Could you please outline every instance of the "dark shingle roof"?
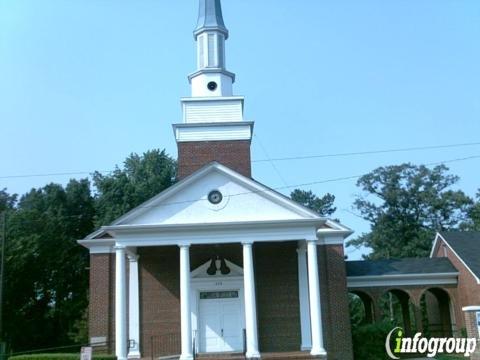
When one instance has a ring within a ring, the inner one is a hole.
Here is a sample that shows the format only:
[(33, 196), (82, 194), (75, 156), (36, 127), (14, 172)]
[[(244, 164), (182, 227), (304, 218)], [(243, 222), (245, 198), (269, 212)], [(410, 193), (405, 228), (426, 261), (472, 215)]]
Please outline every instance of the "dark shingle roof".
[(405, 258), (401, 259), (390, 259), (376, 260), (354, 261), (346, 261), (347, 276), (363, 276), (386, 275), (419, 274), (448, 273), (456, 273), (457, 271), (448, 258)]
[(455, 231), (451, 232), (441, 232), (440, 234), (466, 264), (475, 275), (480, 279), (480, 232), (468, 231)]

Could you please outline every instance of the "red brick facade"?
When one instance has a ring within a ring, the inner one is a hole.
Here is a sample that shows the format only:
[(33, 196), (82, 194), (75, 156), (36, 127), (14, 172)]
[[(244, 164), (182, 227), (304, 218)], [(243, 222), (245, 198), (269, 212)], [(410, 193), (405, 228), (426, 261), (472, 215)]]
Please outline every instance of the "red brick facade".
[(297, 245), (296, 241), (288, 243), (259, 243), (254, 246), (257, 308), (259, 339), (260, 352), (298, 351), (300, 347), (300, 317), (298, 280)]
[(477, 347), (474, 353), (470, 355), (470, 360), (480, 360), (480, 335), (477, 323), (476, 311), (467, 311), (463, 314), (465, 314), (465, 320), (467, 335), (470, 338), (475, 338), (479, 339), (479, 342), (477, 343)]
[(178, 177), (181, 179), (191, 174), (205, 165), (213, 161), (216, 161), (247, 177), (251, 177), (251, 166), (250, 141), (246, 140), (236, 140), (234, 141), (208, 141), (186, 142), (178, 142)]
[(114, 279), (115, 259), (113, 254), (92, 254), (90, 257), (90, 288), (89, 311), (89, 334), (90, 338), (96, 338), (97, 342), (106, 341), (106, 346), (99, 347), (109, 352), (113, 351), (114, 329)]
[(457, 290), (456, 303), (454, 303), (455, 313), (455, 317), (457, 321), (457, 327), (460, 329), (465, 328), (464, 313), (463, 315), (462, 308), (466, 306), (475, 306), (480, 305), (480, 286), (473, 275), (463, 263), (439, 236), (433, 252), (433, 257), (448, 257), (452, 263), (459, 272)]
[(352, 343), (348, 295), (346, 277), (346, 271), (343, 246), (341, 245), (318, 246), (318, 258), (321, 286), (323, 325), (325, 335), (326, 348), (329, 360), (353, 360), (353, 348)]

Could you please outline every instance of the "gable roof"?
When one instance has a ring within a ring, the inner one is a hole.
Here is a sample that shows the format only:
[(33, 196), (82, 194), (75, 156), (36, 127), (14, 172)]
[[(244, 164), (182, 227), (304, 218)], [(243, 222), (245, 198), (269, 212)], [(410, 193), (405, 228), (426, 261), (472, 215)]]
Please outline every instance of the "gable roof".
[(452, 231), (448, 232), (442, 232), (438, 233), (434, 244), (432, 248), (431, 256), (433, 256), (433, 252), (436, 246), (438, 238), (439, 237), (450, 247), (457, 256), (477, 279), (478, 282), (480, 278), (480, 232), (474, 231)]
[[(344, 226), (323, 218), (317, 213), (294, 201), (282, 194), (250, 178), (248, 178), (217, 162), (212, 162), (185, 178), (160, 193), (112, 222), (110, 226), (120, 225), (124, 225), (136, 218), (155, 208), (165, 205), (172, 205), (168, 201), (175, 196), (179, 196), (183, 194), (195, 184), (213, 173), (217, 173), (234, 182), (241, 185), (246, 191), (241, 194), (228, 194), (231, 196), (242, 195), (246, 193), (260, 196), (273, 204), (289, 211), (300, 219), (315, 219), (323, 222), (334, 231), (343, 232), (350, 234), (351, 230)], [(84, 239), (93, 239), (103, 235), (107, 229), (102, 228), (89, 235)], [(197, 201), (202, 199), (188, 199), (192, 202)]]
[(419, 274), (437, 274), (456, 273), (458, 272), (448, 258), (404, 258), (400, 259), (387, 259), (375, 260), (353, 261), (346, 261), (347, 276), (371, 276), (394, 275)]

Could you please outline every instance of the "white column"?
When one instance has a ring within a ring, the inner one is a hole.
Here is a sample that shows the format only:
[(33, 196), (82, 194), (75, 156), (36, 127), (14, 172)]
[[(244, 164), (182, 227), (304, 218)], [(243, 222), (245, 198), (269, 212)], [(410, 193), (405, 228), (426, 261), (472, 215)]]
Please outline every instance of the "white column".
[(180, 291), (181, 313), (181, 355), (180, 360), (189, 360), (193, 359), (192, 344), (191, 306), (190, 301), (190, 264), (189, 245), (180, 245)]
[(128, 342), (127, 335), (127, 302), (126, 295), (127, 289), (126, 268), (125, 247), (121, 246), (115, 246), (116, 258), (115, 287), (115, 341), (116, 355), (118, 360), (123, 360), (127, 359), (127, 343)]
[(308, 272), (309, 293), (310, 307), (310, 312), (311, 332), (312, 342), (311, 355), (315, 356), (320, 355), (327, 355), (324, 347), (323, 334), (321, 308), (320, 288), (318, 267), (317, 248), (317, 244), (315, 240), (312, 241), (307, 241)]
[(138, 261), (138, 255), (132, 254), (128, 254), (129, 264), (129, 339), (129, 345), (128, 359), (137, 359), (141, 358), (140, 349), (140, 331), (139, 308), (139, 284)]
[(260, 358), (260, 354), (258, 348), (258, 339), (257, 320), (256, 309), (255, 286), (254, 271), (253, 260), (252, 243), (243, 243), (243, 255), (244, 277), (245, 312), (246, 334), (246, 358)]
[(299, 294), (300, 317), (301, 333), (301, 351), (310, 350), (312, 346), (311, 342), (310, 319), (309, 293), (308, 288), (307, 258), (306, 242), (299, 242), (299, 246), (297, 250), (298, 260), (298, 272)]

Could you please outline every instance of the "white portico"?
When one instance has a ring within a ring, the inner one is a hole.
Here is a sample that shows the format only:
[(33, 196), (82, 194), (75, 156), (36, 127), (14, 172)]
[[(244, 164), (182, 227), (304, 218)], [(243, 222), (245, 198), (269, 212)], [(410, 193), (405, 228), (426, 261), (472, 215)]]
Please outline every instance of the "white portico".
[[(260, 358), (259, 349), (253, 243), (298, 241), (298, 286), (300, 309), (302, 350), (309, 349), (312, 355), (326, 354), (323, 339), (323, 334), (317, 246), (326, 243), (341, 243), (350, 232), (347, 228), (323, 218), (274, 191), (217, 163), (212, 163), (122, 217), (109, 226), (105, 226), (80, 243), (90, 249), (91, 253), (114, 251), (116, 259), (115, 278), (115, 324), (116, 354), (119, 359), (140, 357), (141, 342), (140, 337), (138, 263), (143, 260), (136, 255), (137, 248), (179, 246), (180, 282), (181, 343), (181, 359), (192, 359), (194, 335), (196, 342), (196, 350), (200, 352), (220, 352), (241, 351), (243, 347), (243, 330), (246, 335), (246, 354), (248, 358)], [(190, 265), (190, 253), (192, 245), (241, 244), (243, 267), (239, 266), (227, 259), (213, 259), (194, 269)], [(208, 199), (212, 190), (220, 192), (221, 199), (217, 204)]]

